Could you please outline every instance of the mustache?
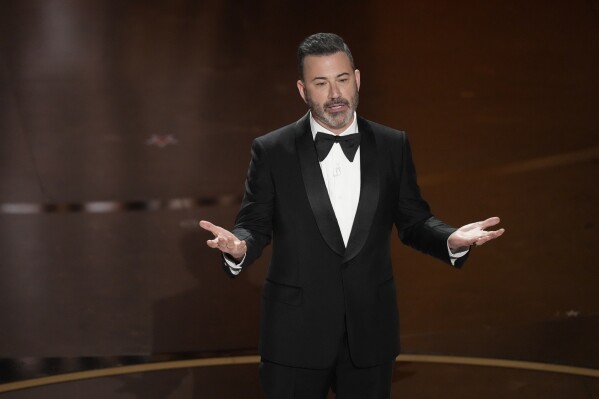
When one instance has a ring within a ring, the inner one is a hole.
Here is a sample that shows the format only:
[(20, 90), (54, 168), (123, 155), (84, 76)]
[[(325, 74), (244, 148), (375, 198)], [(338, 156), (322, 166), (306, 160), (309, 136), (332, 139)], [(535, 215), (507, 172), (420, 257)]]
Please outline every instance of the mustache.
[(343, 98), (339, 98), (339, 99), (330, 100), (324, 103), (324, 107), (328, 107), (338, 105), (344, 105), (349, 106), (349, 101)]

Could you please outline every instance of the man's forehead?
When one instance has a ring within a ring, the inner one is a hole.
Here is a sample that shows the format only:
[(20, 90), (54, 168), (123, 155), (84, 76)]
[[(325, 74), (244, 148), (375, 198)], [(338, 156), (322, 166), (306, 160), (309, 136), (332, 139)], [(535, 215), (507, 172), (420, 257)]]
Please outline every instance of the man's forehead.
[(337, 52), (337, 53), (326, 55), (310, 55), (305, 57), (304, 62), (304, 73), (316, 74), (319, 75), (323, 74), (335, 76), (344, 73), (348, 73), (352, 72), (351, 63), (348, 56), (343, 52)]

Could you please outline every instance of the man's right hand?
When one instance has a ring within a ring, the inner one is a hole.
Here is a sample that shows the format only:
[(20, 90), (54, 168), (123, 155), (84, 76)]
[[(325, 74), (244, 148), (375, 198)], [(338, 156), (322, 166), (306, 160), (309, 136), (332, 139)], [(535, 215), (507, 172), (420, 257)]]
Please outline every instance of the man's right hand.
[(216, 248), (229, 255), (239, 262), (243, 259), (247, 250), (246, 241), (241, 241), (230, 232), (223, 228), (215, 225), (210, 222), (202, 220), (199, 224), (201, 228), (211, 232), (215, 238), (211, 240), (207, 240), (207, 245), (211, 248)]

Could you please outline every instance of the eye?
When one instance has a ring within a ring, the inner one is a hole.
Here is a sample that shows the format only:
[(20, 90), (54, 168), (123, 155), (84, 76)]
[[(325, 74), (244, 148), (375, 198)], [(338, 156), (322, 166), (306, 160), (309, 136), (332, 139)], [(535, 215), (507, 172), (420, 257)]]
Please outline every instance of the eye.
[(315, 85), (318, 87), (322, 87), (326, 85), (326, 82), (318, 81), (320, 82), (316, 82)]

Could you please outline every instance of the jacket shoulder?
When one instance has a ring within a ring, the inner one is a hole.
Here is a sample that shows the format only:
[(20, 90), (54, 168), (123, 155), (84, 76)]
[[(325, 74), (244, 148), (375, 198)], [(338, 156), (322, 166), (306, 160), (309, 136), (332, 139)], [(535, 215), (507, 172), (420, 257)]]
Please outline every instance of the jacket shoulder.
[(262, 135), (256, 138), (256, 140), (266, 143), (279, 140), (284, 138), (289, 135), (293, 135), (295, 128), (296, 122), (288, 125), (281, 127)]
[[(254, 145), (258, 145), (266, 150), (273, 149), (279, 149), (284, 148), (291, 150), (294, 145), (296, 136), (299, 134), (306, 133), (306, 124), (305, 117), (295, 122), (272, 131), (254, 139)], [(309, 123), (308, 126), (308, 131), (309, 129)]]
[(377, 141), (382, 141), (386, 143), (396, 143), (400, 144), (404, 143), (407, 139), (407, 135), (405, 131), (400, 130), (389, 127), (376, 122), (371, 121), (363, 118), (359, 118), (359, 122), (360, 126), (372, 131)]
[(390, 140), (404, 140), (406, 136), (406, 132), (402, 130), (395, 129), (391, 127), (383, 125), (382, 124), (365, 119), (363, 119), (364, 123), (370, 126), (370, 127), (377, 138), (379, 137)]

